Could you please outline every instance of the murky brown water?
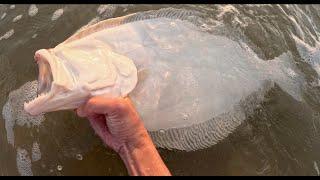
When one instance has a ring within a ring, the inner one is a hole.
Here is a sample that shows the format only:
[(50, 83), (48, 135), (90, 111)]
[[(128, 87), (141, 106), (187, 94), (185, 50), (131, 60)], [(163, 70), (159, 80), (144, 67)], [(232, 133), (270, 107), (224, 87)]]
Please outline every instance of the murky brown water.
[[(215, 5), (137, 5), (107, 6), (104, 12), (99, 15), (99, 5), (37, 5), (38, 13), (34, 16), (28, 15), (29, 5), (17, 5), (11, 9), (9, 5), (0, 5), (0, 37), (14, 28), (14, 34), (7, 38), (0, 38), (0, 107), (4, 106), (10, 92), (18, 88), (28, 81), (34, 81), (37, 76), (37, 67), (33, 60), (34, 52), (39, 49), (53, 47), (64, 40), (89, 21), (98, 16), (102, 19), (121, 16), (147, 10), (154, 10), (169, 7), (192, 9), (207, 13), (208, 17), (225, 24), (226, 29), (216, 32), (234, 39), (243, 39), (254, 49), (258, 56), (266, 60), (271, 59), (287, 51), (293, 54), (294, 60), (306, 79), (303, 89), (304, 103), (296, 100), (277, 86), (268, 92), (263, 103), (255, 109), (254, 113), (228, 137), (216, 145), (206, 149), (193, 152), (183, 152), (172, 150), (159, 149), (160, 153), (173, 175), (319, 175), (318, 163), (320, 163), (319, 104), (320, 97), (319, 86), (312, 84), (318, 80), (317, 70), (303, 61), (296, 48), (290, 32), (300, 37), (309, 44), (315, 46), (320, 34), (320, 10), (320, 6), (294, 6), (260, 5), (261, 7), (250, 5), (221, 6)], [(24, 148), (31, 157), (32, 146), (35, 141), (40, 145), (41, 157), (39, 161), (32, 162), (31, 166), (33, 175), (127, 175), (126, 169), (117, 154), (106, 148), (94, 134), (86, 120), (78, 118), (71, 112), (65, 112), (46, 113), (44, 122), (38, 127), (14, 126), (15, 141), (14, 146), (8, 143), (4, 117), (0, 116), (0, 175), (19, 175), (16, 158), (18, 148)], [(51, 20), (53, 12), (63, 7), (63, 14), (55, 21)], [(306, 23), (299, 31), (290, 16), (300, 23)], [(24, 16), (19, 20), (12, 22), (20, 14)], [(317, 57), (309, 61), (318, 62)], [(320, 49), (315, 48), (315, 54)], [(229, 7), (224, 9), (220, 7)]]

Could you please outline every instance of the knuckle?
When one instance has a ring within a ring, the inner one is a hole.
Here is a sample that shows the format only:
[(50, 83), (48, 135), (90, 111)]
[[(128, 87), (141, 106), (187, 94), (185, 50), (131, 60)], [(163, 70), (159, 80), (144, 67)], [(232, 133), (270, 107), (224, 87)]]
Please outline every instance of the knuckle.
[(87, 112), (91, 112), (94, 107), (95, 107), (97, 103), (97, 99), (96, 98), (92, 98), (88, 100), (84, 107), (84, 110)]
[(118, 113), (119, 114), (124, 114), (128, 112), (128, 107), (126, 103), (122, 101), (116, 101), (114, 104), (114, 112)]
[(93, 97), (94, 98), (91, 98), (87, 101), (87, 105), (90, 106), (95, 105), (97, 102), (97, 98)]

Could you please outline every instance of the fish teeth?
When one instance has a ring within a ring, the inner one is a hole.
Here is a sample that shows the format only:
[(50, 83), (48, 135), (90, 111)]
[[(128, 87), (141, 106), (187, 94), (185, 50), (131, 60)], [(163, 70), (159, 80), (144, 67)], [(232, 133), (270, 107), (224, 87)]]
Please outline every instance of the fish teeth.
[(43, 94), (39, 94), (37, 98), (42, 97), (47, 95), (49, 93), (41, 93)]
[(39, 94), (38, 96), (31, 100), (27, 102), (25, 102), (25, 105), (29, 105), (30, 103), (38, 101), (42, 98), (46, 97), (48, 94), (49, 93), (41, 93), (43, 94)]

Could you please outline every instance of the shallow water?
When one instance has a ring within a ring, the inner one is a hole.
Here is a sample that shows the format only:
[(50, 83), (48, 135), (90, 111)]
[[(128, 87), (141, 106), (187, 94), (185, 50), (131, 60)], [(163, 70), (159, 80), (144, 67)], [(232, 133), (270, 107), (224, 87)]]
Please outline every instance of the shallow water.
[[(319, 132), (320, 120), (319, 64), (320, 6), (316, 5), (299, 6), (295, 5), (101, 5), (38, 5), (34, 6), (26, 5), (0, 5), (0, 107), (4, 106), (8, 99), (9, 93), (19, 88), (27, 82), (35, 80), (37, 75), (37, 67), (33, 60), (34, 52), (39, 49), (53, 47), (67, 38), (80, 28), (90, 22), (121, 16), (133, 13), (170, 7), (201, 11), (204, 15), (206, 21), (200, 26), (214, 34), (225, 36), (235, 41), (243, 42), (252, 49), (259, 58), (268, 61), (288, 52), (292, 55), (291, 61), (301, 73), (299, 75), (303, 81), (299, 87), (302, 100), (298, 100), (281, 88), (281, 84), (275, 86), (265, 94), (264, 99), (237, 129), (219, 143), (209, 148), (192, 152), (159, 149), (161, 155), (169, 168), (174, 175), (319, 175), (320, 155), (320, 136)], [(117, 155), (105, 147), (94, 134), (86, 120), (78, 118), (71, 111), (47, 113), (43, 122), (35, 126), (24, 123), (14, 122), (9, 126), (4, 117), (0, 115), (0, 175), (126, 175), (126, 169)], [(8, 141), (8, 126), (13, 128), (14, 142)], [(225, 50), (234, 53), (232, 49)]]

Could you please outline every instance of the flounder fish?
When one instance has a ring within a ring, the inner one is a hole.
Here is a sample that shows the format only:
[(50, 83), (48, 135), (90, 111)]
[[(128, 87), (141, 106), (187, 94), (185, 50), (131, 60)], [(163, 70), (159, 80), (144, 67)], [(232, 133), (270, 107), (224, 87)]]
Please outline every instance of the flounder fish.
[(73, 109), (78, 107), (91, 97), (98, 95), (105, 95), (115, 97), (122, 97), (129, 96), (140, 114), (156, 145), (160, 147), (190, 151), (208, 147), (215, 144), (226, 137), (246, 118), (248, 112), (263, 100), (264, 93), (273, 86), (273, 82), (278, 83), (283, 90), (296, 97), (298, 87), (297, 76), (291, 76), (296, 67), (290, 62), (290, 54), (284, 54), (270, 61), (264, 61), (258, 58), (252, 50), (243, 43), (234, 41), (229, 38), (212, 34), (201, 28), (202, 18), (199, 12), (180, 9), (167, 8), (154, 11), (141, 12), (121, 17), (104, 20), (92, 25), (85, 26), (65, 41), (51, 49), (41, 49), (35, 53), (35, 59), (39, 68), (39, 96), (30, 102), (25, 103), (24, 109), (31, 114), (37, 114), (65, 109)]

